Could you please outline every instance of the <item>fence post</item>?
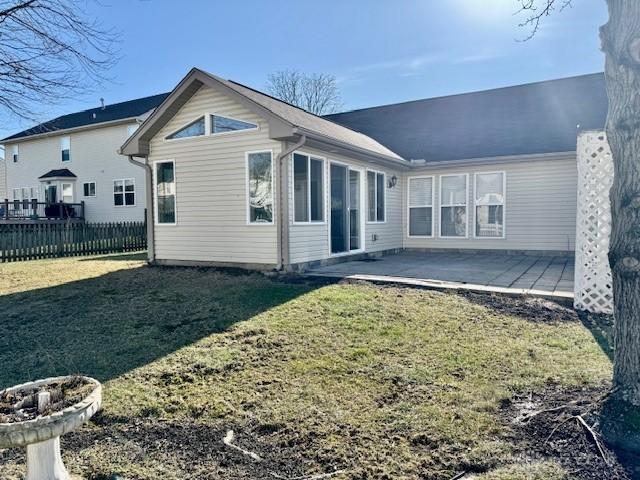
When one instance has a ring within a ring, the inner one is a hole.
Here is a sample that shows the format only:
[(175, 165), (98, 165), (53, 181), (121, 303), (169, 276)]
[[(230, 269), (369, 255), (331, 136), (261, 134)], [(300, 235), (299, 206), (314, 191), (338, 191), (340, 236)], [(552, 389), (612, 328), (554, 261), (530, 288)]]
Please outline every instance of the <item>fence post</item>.
[(85, 202), (83, 199), (81, 202), (81, 216), (82, 220), (85, 220)]

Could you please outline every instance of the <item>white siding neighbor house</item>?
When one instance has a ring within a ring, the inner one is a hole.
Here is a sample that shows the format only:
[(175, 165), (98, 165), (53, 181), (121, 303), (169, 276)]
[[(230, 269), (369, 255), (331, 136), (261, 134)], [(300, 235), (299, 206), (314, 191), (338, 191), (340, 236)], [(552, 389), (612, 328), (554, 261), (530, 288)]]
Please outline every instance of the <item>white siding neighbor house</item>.
[(2, 140), (5, 149), (6, 189), (2, 192), (0, 208), (7, 210), (13, 219), (28, 219), (56, 216), (61, 211), (57, 208), (51, 211), (47, 204), (73, 204), (66, 212), (73, 212), (68, 216), (81, 217), (90, 222), (143, 221), (146, 204), (144, 171), (117, 153), (119, 146), (135, 131), (146, 114), (158, 105), (167, 95), (159, 95), (62, 116)]
[(149, 230), (149, 261), (161, 264), (216, 265), (263, 269), (304, 269), (310, 265), (405, 249), (522, 252), (556, 255), (574, 255), (577, 181), (575, 142), (580, 129), (602, 128), (607, 108), (604, 81), (600, 74), (353, 111), (320, 117), (239, 84), (193, 68), (120, 148), (120, 153), (145, 172)]

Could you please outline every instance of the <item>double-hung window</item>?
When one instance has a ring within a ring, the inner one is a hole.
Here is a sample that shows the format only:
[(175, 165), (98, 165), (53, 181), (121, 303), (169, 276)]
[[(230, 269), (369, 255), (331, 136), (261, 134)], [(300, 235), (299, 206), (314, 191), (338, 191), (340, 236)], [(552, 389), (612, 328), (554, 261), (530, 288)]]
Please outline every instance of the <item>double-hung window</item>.
[(270, 151), (262, 152), (249, 152), (246, 159), (247, 165), (247, 207), (248, 223), (253, 224), (273, 224), (273, 202), (272, 155)]
[(408, 203), (409, 229), (408, 234), (412, 237), (429, 237), (433, 236), (433, 199), (434, 195), (433, 180), (433, 176), (422, 176), (420, 177), (410, 177), (408, 180)]
[(468, 190), (468, 174), (457, 174), (455, 175), (442, 175), (440, 178), (440, 237), (467, 237), (467, 212)]
[(13, 163), (17, 163), (19, 159), (19, 144), (18, 146), (17, 144), (12, 146), (12, 159)]
[(73, 184), (71, 183), (62, 183), (62, 201), (65, 203), (72, 203), (74, 198), (73, 195)]
[(294, 211), (294, 221), (298, 223), (319, 222), (324, 222), (324, 160), (300, 153), (293, 154), (293, 189)]
[(156, 206), (156, 223), (161, 224), (176, 224), (176, 193), (175, 170), (175, 163), (172, 159), (167, 161), (160, 161), (155, 163)]
[(367, 171), (367, 197), (368, 201), (367, 216), (368, 222), (385, 222), (385, 204), (386, 200), (385, 195), (385, 174), (380, 172)]
[(475, 227), (474, 236), (477, 238), (505, 238), (504, 219), (505, 191), (506, 177), (504, 172), (475, 173), (475, 186), (474, 190), (475, 194)]
[(86, 197), (95, 197), (96, 195), (96, 183), (94, 182), (85, 182), (87, 183), (83, 183), (83, 196)]
[(135, 181), (132, 177), (128, 179), (118, 179), (113, 181), (114, 195), (114, 206), (135, 206)]
[(70, 138), (69, 136), (65, 136), (60, 138), (60, 142), (61, 160), (62, 162), (66, 162), (71, 160), (70, 145)]

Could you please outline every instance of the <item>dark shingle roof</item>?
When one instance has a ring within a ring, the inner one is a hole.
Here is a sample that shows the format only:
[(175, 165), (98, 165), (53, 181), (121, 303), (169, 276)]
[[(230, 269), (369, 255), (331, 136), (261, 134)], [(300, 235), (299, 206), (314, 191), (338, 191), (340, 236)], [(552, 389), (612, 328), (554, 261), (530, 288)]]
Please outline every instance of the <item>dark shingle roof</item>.
[(12, 140), (29, 136), (96, 124), (130, 118), (139, 116), (157, 107), (168, 96), (168, 92), (156, 95), (109, 105), (106, 105), (104, 109), (100, 107), (95, 108), (62, 116), (46, 122), (3, 139), (2, 141)]
[(39, 177), (39, 179), (50, 178), (76, 178), (78, 177), (69, 170), (65, 168), (66, 169), (55, 169), (50, 171)]
[(578, 130), (604, 129), (608, 105), (603, 73), (593, 74), (542, 82), (363, 109), (325, 116), (329, 119), (370, 136), (406, 159), (424, 159), (428, 161), (443, 161), (516, 155), (575, 151)]

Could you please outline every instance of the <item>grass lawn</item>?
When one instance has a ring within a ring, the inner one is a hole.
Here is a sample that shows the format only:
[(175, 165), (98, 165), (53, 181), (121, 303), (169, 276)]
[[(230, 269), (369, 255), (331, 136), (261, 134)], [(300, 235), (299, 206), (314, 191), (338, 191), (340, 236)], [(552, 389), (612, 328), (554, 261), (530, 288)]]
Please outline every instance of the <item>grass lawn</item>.
[[(569, 310), (532, 302), (508, 306), (484, 298), (364, 284), (278, 283), (260, 275), (185, 268), (149, 268), (136, 256), (89, 258), (0, 264), (0, 388), (44, 376), (81, 372), (104, 381), (104, 409), (95, 420), (76, 433), (63, 437), (63, 456), (70, 471), (94, 479), (110, 479), (115, 473), (127, 479), (242, 478), (284, 478), (345, 470), (331, 479), (449, 479), (462, 470), (470, 472), (464, 479), (549, 479), (576, 478), (557, 459), (527, 455), (514, 439), (513, 429), (503, 412), (513, 397), (547, 389), (574, 391), (604, 388), (611, 376), (611, 363), (591, 333)], [(20, 450), (0, 450), (0, 478), (17, 479), (24, 473), (23, 454)], [(222, 438), (230, 428), (236, 433), (236, 444), (263, 457), (259, 463), (223, 445)]]

